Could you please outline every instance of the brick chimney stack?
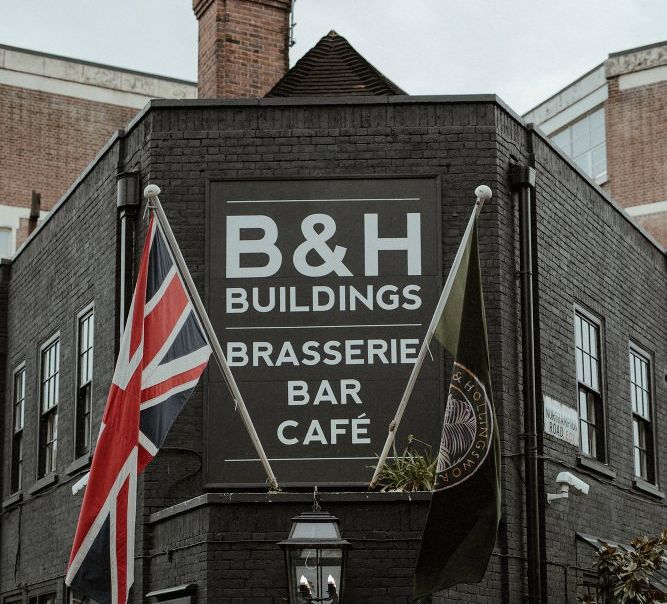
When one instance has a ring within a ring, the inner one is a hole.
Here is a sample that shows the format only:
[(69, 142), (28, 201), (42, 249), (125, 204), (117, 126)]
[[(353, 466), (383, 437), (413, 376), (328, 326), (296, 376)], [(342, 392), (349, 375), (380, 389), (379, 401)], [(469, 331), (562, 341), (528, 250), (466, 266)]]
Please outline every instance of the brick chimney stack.
[(193, 8), (199, 24), (198, 81), (198, 98), (242, 98), (263, 96), (288, 70), (288, 43), (291, 0), (193, 0)]

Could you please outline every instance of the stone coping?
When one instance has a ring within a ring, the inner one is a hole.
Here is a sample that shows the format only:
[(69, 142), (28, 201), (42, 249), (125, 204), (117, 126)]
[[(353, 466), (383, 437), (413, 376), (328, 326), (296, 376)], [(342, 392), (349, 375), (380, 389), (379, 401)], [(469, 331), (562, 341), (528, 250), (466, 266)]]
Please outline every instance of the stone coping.
[[(228, 492), (226, 493), (206, 493), (149, 515), (148, 524), (154, 524), (201, 507), (213, 505), (238, 504), (312, 503), (313, 498), (312, 492), (244, 493)], [(322, 504), (326, 505), (332, 503), (363, 503), (430, 501), (432, 493), (423, 491), (417, 492), (324, 492), (320, 491), (318, 495)]]

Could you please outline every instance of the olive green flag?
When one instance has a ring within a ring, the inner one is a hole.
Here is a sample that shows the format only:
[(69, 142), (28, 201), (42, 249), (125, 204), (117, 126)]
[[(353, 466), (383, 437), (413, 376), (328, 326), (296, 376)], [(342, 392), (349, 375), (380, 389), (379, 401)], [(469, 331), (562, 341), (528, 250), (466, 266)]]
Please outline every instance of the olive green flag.
[(435, 333), (437, 339), (455, 358), (445, 410), (435, 486), (422, 539), (415, 575), (413, 599), (422, 603), (430, 601), (430, 595), (458, 584), (480, 582), (484, 575), (495, 543), (500, 516), (500, 457), (498, 432), (492, 398), (486, 325), (477, 240), (477, 220), (476, 215), (471, 230), (466, 230), (467, 241), (461, 242), (465, 247)]

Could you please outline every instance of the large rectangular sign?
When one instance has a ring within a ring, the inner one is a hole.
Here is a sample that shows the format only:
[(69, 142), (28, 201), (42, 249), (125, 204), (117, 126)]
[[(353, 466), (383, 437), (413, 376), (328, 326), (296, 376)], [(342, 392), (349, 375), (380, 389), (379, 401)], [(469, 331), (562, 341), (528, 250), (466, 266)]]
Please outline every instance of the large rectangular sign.
[[(441, 288), (440, 214), (436, 179), (385, 178), (381, 179), (350, 179), (211, 182), (207, 213), (207, 299), (210, 317), (280, 485), (366, 485), (413, 365)], [(219, 371), (210, 369), (206, 406), (207, 487), (264, 485), (265, 477)], [(433, 445), (435, 452), (439, 441), (442, 392), (442, 356), (435, 345), (419, 377), (397, 439), (398, 450), (404, 447), (409, 433)]]

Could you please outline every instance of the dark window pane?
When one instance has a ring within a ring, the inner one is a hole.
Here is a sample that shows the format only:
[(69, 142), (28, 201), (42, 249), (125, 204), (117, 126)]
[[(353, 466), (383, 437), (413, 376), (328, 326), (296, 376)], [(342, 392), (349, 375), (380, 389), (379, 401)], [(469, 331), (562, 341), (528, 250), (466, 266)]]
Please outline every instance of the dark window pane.
[(76, 422), (75, 453), (77, 457), (85, 454), (90, 451), (92, 392), (94, 335), (94, 315), (92, 310), (79, 318), (78, 365), (78, 389), (76, 403)]
[(23, 433), (20, 432), (16, 434), (15, 433), (12, 444), (12, 457), (11, 480), (11, 489), (12, 493), (19, 491), (22, 487), (23, 441)]
[(92, 391), (91, 384), (89, 383), (79, 389), (77, 403), (76, 444), (76, 453), (77, 457), (88, 453), (90, 449), (91, 417), (91, 397)]
[(596, 398), (593, 393), (588, 393), (587, 396), (588, 418), (590, 423), (594, 425), (597, 424), (597, 419)]
[(597, 432), (594, 426), (590, 426), (588, 431), (589, 441), (589, 454), (594, 457), (597, 457), (598, 455)]

